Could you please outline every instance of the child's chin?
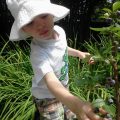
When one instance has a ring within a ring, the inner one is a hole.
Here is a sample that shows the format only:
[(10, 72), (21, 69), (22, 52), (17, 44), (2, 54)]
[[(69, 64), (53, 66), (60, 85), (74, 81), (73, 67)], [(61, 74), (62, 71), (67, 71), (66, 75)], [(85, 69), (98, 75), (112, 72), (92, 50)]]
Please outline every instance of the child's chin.
[(45, 40), (50, 39), (50, 37), (48, 36), (35, 36), (35, 38)]

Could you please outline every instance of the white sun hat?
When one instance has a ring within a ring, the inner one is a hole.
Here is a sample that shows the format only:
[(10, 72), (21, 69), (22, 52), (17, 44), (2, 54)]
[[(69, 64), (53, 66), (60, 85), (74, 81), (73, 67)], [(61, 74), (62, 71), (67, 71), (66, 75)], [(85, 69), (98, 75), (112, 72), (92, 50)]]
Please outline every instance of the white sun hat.
[(16, 41), (25, 39), (29, 36), (21, 30), (22, 27), (27, 24), (31, 22), (37, 15), (44, 14), (50, 14), (54, 16), (54, 22), (59, 20), (63, 18), (69, 13), (69, 9), (63, 6), (51, 3), (50, 0), (6, 0), (6, 1), (8, 8), (10, 11), (15, 20), (14, 21), (14, 22), (12, 26), (9, 39), (12, 41)]

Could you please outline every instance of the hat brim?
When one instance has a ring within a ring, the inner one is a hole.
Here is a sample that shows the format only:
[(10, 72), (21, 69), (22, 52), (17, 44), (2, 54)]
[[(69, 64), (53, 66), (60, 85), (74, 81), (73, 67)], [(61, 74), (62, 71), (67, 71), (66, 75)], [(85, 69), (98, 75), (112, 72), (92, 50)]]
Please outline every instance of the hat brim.
[(37, 6), (36, 7), (34, 6), (35, 9), (29, 10), (29, 11), (25, 9), (21, 10), (18, 15), (13, 24), (11, 29), (10, 38), (8, 38), (12, 41), (16, 41), (23, 40), (29, 37), (28, 35), (21, 30), (22, 27), (30, 22), (37, 16), (41, 14), (50, 14), (54, 16), (54, 20), (55, 22), (63, 18), (69, 13), (69, 9), (63, 6), (50, 3), (49, 10), (46, 6), (45, 9), (43, 6), (42, 11), (40, 7), (39, 8), (37, 4), (36, 4)]

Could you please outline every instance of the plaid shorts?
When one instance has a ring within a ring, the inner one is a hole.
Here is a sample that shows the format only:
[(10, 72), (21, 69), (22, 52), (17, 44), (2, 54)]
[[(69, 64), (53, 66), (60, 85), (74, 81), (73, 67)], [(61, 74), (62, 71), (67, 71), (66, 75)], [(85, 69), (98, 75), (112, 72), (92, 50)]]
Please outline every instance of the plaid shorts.
[(46, 99), (48, 98), (44, 99), (38, 99), (34, 97), (33, 96), (33, 100), (37, 109), (38, 110), (40, 115), (40, 119), (38, 120), (74, 120), (76, 119), (76, 115), (73, 113), (68, 109), (63, 104), (57, 100), (55, 99), (57, 98), (52, 98)]

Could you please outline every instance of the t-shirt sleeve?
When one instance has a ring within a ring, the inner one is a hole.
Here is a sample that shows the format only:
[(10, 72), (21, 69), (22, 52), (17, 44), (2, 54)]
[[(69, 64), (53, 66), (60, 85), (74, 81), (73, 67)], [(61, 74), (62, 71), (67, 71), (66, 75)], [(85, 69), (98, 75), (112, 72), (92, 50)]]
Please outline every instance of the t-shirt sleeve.
[(32, 55), (31, 60), (31, 62), (34, 74), (34, 81), (35, 79), (36, 83), (39, 83), (45, 75), (46, 74), (52, 71), (53, 71), (52, 65), (51, 67), (48, 57), (47, 59), (47, 56), (43, 55), (44, 56), (40, 55), (42, 57), (40, 57), (37, 55)]

